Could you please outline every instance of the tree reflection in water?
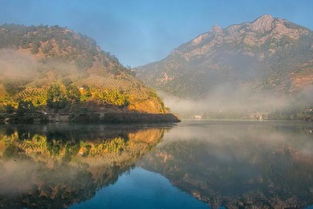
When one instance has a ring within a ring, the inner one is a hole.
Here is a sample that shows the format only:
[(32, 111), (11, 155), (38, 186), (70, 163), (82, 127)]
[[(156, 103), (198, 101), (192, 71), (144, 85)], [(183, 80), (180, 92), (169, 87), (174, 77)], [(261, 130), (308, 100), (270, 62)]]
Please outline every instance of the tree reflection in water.
[(169, 124), (159, 127), (138, 125), (130, 126), (122, 125), (118, 126), (86, 125), (61, 125), (35, 126), (2, 126), (0, 129), (0, 208), (65, 208), (75, 203), (92, 198), (97, 190), (116, 181), (119, 175), (133, 167), (136, 161), (148, 152), (162, 139), (164, 132), (170, 128)]
[[(200, 121), (202, 122), (184, 122), (173, 128), (169, 126), (103, 126), (99, 125), (85, 126), (64, 125), (42, 126), (8, 126), (0, 128), (0, 208), (65, 208), (89, 199), (93, 199), (98, 190), (116, 182), (121, 174), (136, 166), (161, 174), (169, 180), (171, 184), (213, 207), (238, 208), (303, 208), (313, 203), (313, 125), (309, 123), (292, 122), (220, 122)], [(144, 190), (149, 194), (154, 192), (154, 187), (147, 185)], [(163, 202), (154, 196), (145, 198), (155, 198), (150, 201), (157, 203)], [(157, 177), (150, 172), (152, 181), (157, 182)], [(169, 187), (163, 187), (169, 191), (176, 191)], [(200, 204), (192, 203), (194, 207)], [(128, 179), (134, 178), (130, 174)], [(99, 204), (96, 208), (103, 207)]]

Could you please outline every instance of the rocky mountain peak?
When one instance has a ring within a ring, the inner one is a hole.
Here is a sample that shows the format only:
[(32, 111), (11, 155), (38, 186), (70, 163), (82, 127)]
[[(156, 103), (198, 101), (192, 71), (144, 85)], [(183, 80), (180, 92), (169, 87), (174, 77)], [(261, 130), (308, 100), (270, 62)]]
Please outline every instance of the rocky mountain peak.
[(213, 26), (212, 28), (212, 32), (217, 33), (222, 33), (223, 31), (223, 29), (219, 26)]
[(254, 21), (251, 23), (250, 28), (254, 31), (262, 32), (266, 32), (271, 30), (273, 26), (273, 21), (274, 23), (275, 19), (273, 16), (269, 15), (264, 15), (258, 18)]
[[(218, 27), (214, 27), (209, 31), (198, 36), (194, 39), (180, 46), (168, 57), (161, 61), (142, 67), (142, 76), (143, 80), (148, 80), (148, 84), (167, 92), (178, 96), (194, 98), (201, 97), (224, 83), (236, 85), (250, 85), (260, 89), (272, 89), (278, 92), (295, 92), (305, 88), (312, 84), (313, 78), (313, 37), (313, 32), (306, 28), (284, 19), (274, 17), (270, 15), (264, 15), (250, 22), (246, 22), (229, 26), (222, 29)], [(172, 79), (164, 79), (164, 72), (166, 72), (167, 77)]]

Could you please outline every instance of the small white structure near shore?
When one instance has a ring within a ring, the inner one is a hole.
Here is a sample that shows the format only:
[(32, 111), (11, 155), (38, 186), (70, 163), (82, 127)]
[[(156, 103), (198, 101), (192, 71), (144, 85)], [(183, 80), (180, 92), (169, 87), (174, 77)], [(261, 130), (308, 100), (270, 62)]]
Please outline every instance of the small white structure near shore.
[(197, 120), (201, 120), (202, 119), (202, 115), (194, 115), (193, 118)]

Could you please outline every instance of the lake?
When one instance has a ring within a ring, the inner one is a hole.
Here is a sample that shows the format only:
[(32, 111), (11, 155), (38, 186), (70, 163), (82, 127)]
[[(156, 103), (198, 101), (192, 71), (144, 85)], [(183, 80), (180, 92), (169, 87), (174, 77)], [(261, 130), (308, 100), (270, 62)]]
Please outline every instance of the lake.
[(68, 125), (70, 124), (0, 126), (0, 208), (47, 208), (98, 209), (102, 208), (113, 209), (135, 208), (140, 209), (156, 209), (249, 208), (310, 208), (313, 203), (313, 124), (294, 121), (184, 121), (175, 125), (168, 124), (106, 125)]

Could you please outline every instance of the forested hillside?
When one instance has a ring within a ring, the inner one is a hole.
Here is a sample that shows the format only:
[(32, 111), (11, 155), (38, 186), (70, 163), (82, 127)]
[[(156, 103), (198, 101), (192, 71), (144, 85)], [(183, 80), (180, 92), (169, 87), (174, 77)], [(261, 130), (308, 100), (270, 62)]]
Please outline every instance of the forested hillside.
[(120, 64), (117, 58), (102, 50), (96, 45), (95, 41), (83, 35), (74, 32), (68, 29), (57, 26), (34, 26), (10, 25), (2, 25), (0, 28), (0, 110), (7, 113), (22, 111), (31, 111), (35, 108), (47, 111), (45, 107), (55, 112), (69, 111), (76, 110), (82, 107), (96, 111), (117, 111), (122, 112), (133, 111), (138, 112), (163, 114), (167, 112), (162, 102), (153, 90), (147, 87), (140, 81), (135, 78), (133, 72)]

